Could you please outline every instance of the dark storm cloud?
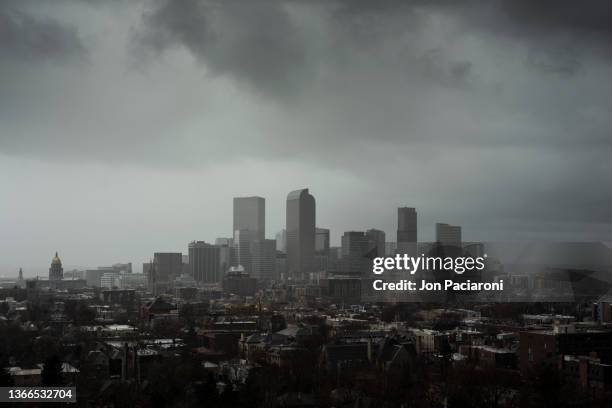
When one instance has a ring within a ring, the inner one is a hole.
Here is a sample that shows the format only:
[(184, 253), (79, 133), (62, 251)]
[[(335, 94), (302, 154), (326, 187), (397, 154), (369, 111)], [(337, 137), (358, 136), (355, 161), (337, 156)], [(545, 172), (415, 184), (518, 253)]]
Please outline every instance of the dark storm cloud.
[(612, 3), (604, 0), (591, 0), (579, 3), (571, 0), (543, 0), (539, 1), (521, 0), (498, 0), (491, 3), (491, 7), (479, 7), (475, 2), (467, 16), (467, 22), (482, 27), (492, 35), (506, 35), (521, 42), (530, 48), (526, 62), (529, 67), (537, 69), (545, 73), (571, 75), (578, 72), (583, 62), (588, 60), (593, 56), (611, 58), (610, 47), (612, 43)]
[(539, 32), (551, 30), (565, 32), (570, 32), (574, 35), (588, 33), (600, 35), (610, 41), (612, 40), (612, 4), (606, 0), (590, 0), (579, 2), (571, 0), (542, 0), (538, 1), (522, 0), (503, 0), (500, 7), (514, 22), (521, 26), (527, 26)]
[(0, 58), (18, 59), (25, 60), (50, 59), (54, 60), (79, 58), (87, 53), (75, 29), (64, 25), (59, 22), (49, 18), (41, 18), (30, 15), (19, 8), (19, 2), (7, 0), (0, 0)]
[(252, 2), (230, 1), (202, 1), (196, 0), (174, 1), (153, 1), (155, 6), (144, 14), (142, 30), (137, 34), (137, 40), (155, 52), (160, 52), (170, 47), (180, 45), (184, 46), (209, 68), (214, 74), (227, 74), (236, 79), (245, 81), (256, 89), (278, 93), (290, 92), (301, 83), (301, 77), (308, 74), (305, 68), (306, 51), (299, 31), (295, 28), (289, 15), (281, 3), (274, 1), (256, 1)]
[[(312, 2), (263, 0), (259, 1), (173, 0), (155, 0), (150, 3), (135, 36), (144, 51), (159, 53), (173, 46), (184, 46), (214, 73), (227, 75), (269, 95), (275, 96), (298, 92), (315, 80), (319, 69), (343, 61), (350, 65), (353, 56), (368, 53), (422, 28), (432, 14), (446, 15), (459, 22), (463, 31), (480, 35), (503, 36), (526, 46), (529, 50), (525, 58), (526, 66), (547, 73), (570, 75), (577, 73), (590, 52), (607, 55), (612, 43), (612, 3), (602, 0), (583, 3), (567, 0), (530, 1), (526, 0), (461, 1), (441, 0), (383, 0), (379, 1), (357, 0), (316, 1)], [(427, 73), (432, 79), (439, 75), (443, 83), (464, 82), (466, 75), (473, 71), (474, 63), (462, 58), (441, 68), (437, 66)], [(323, 19), (327, 45), (322, 46), (313, 43), (300, 24), (300, 12), (306, 9), (317, 13)], [(397, 49), (396, 63), (401, 65), (402, 49)]]
[(400, 15), (408, 25), (417, 25), (424, 16), (418, 12), (444, 13), (463, 22), (464, 30), (476, 33), (480, 32), (493, 36), (503, 36), (522, 43), (531, 49), (526, 61), (528, 66), (550, 73), (565, 74), (573, 74), (577, 72), (583, 57), (591, 52), (611, 58), (612, 32), (612, 3), (606, 0), (590, 0), (578, 3), (572, 0), (494, 0), (488, 1), (462, 0), (382, 0), (378, 2), (363, 0), (336, 1), (335, 22), (352, 27), (356, 38), (379, 31), (381, 26)]
[(526, 35), (525, 30), (532, 33), (547, 34), (563, 33), (571, 37), (576, 38), (591, 34), (600, 36), (612, 42), (612, 4), (606, 0), (587, 0), (579, 3), (573, 0), (494, 0), (488, 1), (466, 0), (383, 0), (379, 1), (357, 0), (336, 0), (338, 16), (362, 19), (366, 16), (389, 15), (400, 13), (413, 13), (415, 9), (435, 10), (459, 15), (474, 23), (498, 32), (504, 28), (517, 35)]

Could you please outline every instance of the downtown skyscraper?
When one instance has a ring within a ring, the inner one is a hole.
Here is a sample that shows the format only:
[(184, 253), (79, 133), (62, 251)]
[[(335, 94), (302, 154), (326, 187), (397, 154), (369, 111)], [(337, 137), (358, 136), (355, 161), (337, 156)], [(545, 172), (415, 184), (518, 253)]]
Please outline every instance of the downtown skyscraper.
[(221, 246), (215, 245), (211, 245), (203, 241), (193, 241), (188, 245), (189, 263), (191, 274), (194, 280), (199, 283), (221, 283), (222, 275), (220, 256), (221, 252)]
[(310, 194), (308, 189), (303, 189), (290, 192), (287, 197), (286, 208), (287, 265), (288, 273), (288, 277), (295, 279), (304, 279), (307, 273), (312, 271), (314, 259), (315, 245), (316, 206), (314, 197)]
[(417, 242), (417, 213), (415, 208), (409, 207), (399, 207), (398, 210), (397, 246), (397, 252), (399, 253), (416, 254)]
[(254, 196), (250, 197), (234, 197), (233, 202), (233, 232), (243, 230), (248, 230), (250, 235), (254, 239), (262, 240), (265, 239), (265, 200), (263, 197)]
[(237, 257), (236, 262), (244, 268), (245, 272), (252, 273), (252, 261), (253, 257), (252, 250), (253, 243), (257, 241), (263, 241), (265, 238), (265, 198), (255, 196), (251, 197), (235, 197), (233, 200), (233, 241)]
[(451, 225), (446, 223), (436, 223), (436, 242), (445, 245), (461, 246), (462, 238), (462, 232), (460, 226)]

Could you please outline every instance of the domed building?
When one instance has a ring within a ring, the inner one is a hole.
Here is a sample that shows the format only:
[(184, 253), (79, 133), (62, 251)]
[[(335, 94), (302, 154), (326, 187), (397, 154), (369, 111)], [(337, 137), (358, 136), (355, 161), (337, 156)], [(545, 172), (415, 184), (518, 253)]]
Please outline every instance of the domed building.
[(57, 252), (56, 252), (54, 257), (53, 258), (51, 263), (51, 267), (49, 269), (49, 280), (62, 280), (63, 278), (63, 269), (62, 264)]

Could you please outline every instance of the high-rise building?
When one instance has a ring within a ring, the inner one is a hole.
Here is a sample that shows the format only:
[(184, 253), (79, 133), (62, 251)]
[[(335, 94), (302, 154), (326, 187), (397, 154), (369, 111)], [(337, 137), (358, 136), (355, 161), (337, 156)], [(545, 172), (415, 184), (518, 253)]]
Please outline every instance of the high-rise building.
[(313, 271), (320, 272), (328, 271), (330, 268), (330, 261), (329, 263), (330, 258), (329, 253), (322, 253), (316, 252), (314, 256), (314, 264)]
[(156, 252), (154, 255), (153, 261), (155, 265), (155, 279), (158, 284), (172, 282), (181, 275), (183, 268), (182, 253), (170, 252)]
[(364, 273), (370, 261), (366, 256), (369, 251), (369, 242), (368, 237), (364, 232), (358, 231), (349, 231), (344, 233), (341, 239), (341, 272), (346, 274), (357, 275)]
[(417, 242), (417, 213), (415, 208), (407, 207), (399, 207), (398, 210), (398, 218), (397, 241), (398, 243), (403, 242)]
[(242, 230), (234, 230), (234, 238), (233, 240), (237, 258), (237, 265), (241, 265), (246, 273), (251, 273), (252, 269), (252, 261), (251, 246), (254, 241), (258, 240), (254, 232), (246, 229)]
[(121, 276), (121, 273), (117, 271), (112, 271), (114, 272), (103, 272), (100, 279), (100, 287), (103, 288), (108, 288), (119, 287), (120, 285), (119, 280)]
[(63, 270), (62, 263), (59, 257), (57, 251), (52, 259), (51, 265), (49, 269), (49, 280), (62, 280), (63, 278)]
[(287, 239), (286, 235), (286, 231), (287, 230), (283, 229), (277, 233), (275, 237), (276, 239), (276, 249), (279, 251), (286, 253), (286, 239)]
[(328, 254), (330, 245), (330, 230), (323, 228), (315, 228), (315, 252), (321, 254)]
[(314, 197), (310, 194), (308, 189), (303, 189), (290, 192), (287, 197), (286, 208), (287, 259), (288, 274), (291, 279), (304, 279), (312, 269), (315, 245), (316, 206)]
[(335, 246), (331, 246), (329, 251), (328, 262), (328, 269), (337, 271), (341, 269), (340, 260), (341, 262), (342, 254), (342, 248), (340, 247)]
[(252, 257), (251, 272), (251, 277), (260, 280), (277, 280), (278, 278), (276, 272), (276, 240), (266, 239), (264, 240), (256, 240), (251, 243), (251, 253)]
[(253, 240), (258, 239), (262, 240), (265, 239), (265, 198), (255, 196), (253, 197), (235, 197), (233, 200), (233, 231), (244, 230), (250, 231)]
[[(78, 274), (81, 276), (78, 278), (86, 280), (86, 285), (92, 287), (105, 287), (109, 288), (115, 285), (115, 281), (127, 274), (132, 274), (132, 263), (117, 263), (110, 266), (100, 266), (95, 269), (88, 270), (77, 273), (73, 272), (73, 279)], [(143, 263), (143, 275), (148, 278), (152, 278), (151, 267), (151, 263)], [(153, 286), (150, 286), (151, 291), (153, 291)]]
[(221, 275), (225, 274), (233, 264), (232, 263), (232, 253), (235, 252), (233, 246), (233, 238), (218, 238), (215, 240), (215, 244), (219, 249), (219, 253), (220, 271)]
[(222, 280), (220, 257), (220, 248), (215, 245), (211, 245), (203, 241), (194, 241), (189, 244), (189, 258), (191, 275), (196, 282), (201, 283), (218, 283)]
[(145, 276), (149, 276), (150, 273), (152, 268), (152, 261), (150, 262), (146, 262), (142, 264), (142, 272)]
[(460, 247), (462, 240), (462, 236), (461, 227), (459, 226), (450, 225), (445, 223), (436, 223), (436, 242), (445, 245), (450, 245)]
[(330, 230), (323, 228), (315, 228), (315, 251), (314, 260), (313, 271), (327, 271), (330, 266), (329, 260), (330, 246)]
[(417, 213), (414, 207), (399, 207), (398, 212), (397, 246), (397, 253), (416, 253), (417, 243)]
[(236, 264), (242, 266), (245, 272), (252, 273), (252, 261), (253, 255), (251, 252), (253, 242), (265, 239), (265, 199), (261, 197), (235, 197), (233, 203), (234, 214), (233, 225), (233, 240), (235, 252), (237, 257)]
[(370, 229), (366, 231), (366, 235), (368, 239), (368, 250), (375, 250), (374, 256), (381, 257), (385, 256), (386, 250), (386, 235), (384, 231), (375, 229)]
[(275, 273), (278, 279), (281, 280), (285, 280), (287, 276), (287, 257), (285, 252), (277, 251), (276, 254), (275, 269)]
[(241, 296), (251, 296), (255, 294), (257, 290), (257, 280), (239, 268), (236, 270), (231, 269), (226, 276), (224, 276), (222, 283), (223, 292), (235, 294)]
[[(155, 295), (165, 292), (173, 287), (175, 279), (181, 276), (183, 269), (183, 257), (182, 253), (170, 252), (156, 252), (151, 263), (147, 264), (143, 264), (143, 273), (146, 273), (148, 286), (149, 291)], [(97, 268), (100, 270), (108, 270), (108, 272), (115, 272), (111, 266), (110, 268)], [(102, 285), (102, 279), (105, 275), (100, 276), (100, 285)], [(108, 283), (108, 276), (106, 280)]]
[(183, 254), (182, 257), (182, 266), (181, 275), (180, 279), (186, 276), (191, 276), (191, 273), (189, 265), (189, 258), (188, 254)]

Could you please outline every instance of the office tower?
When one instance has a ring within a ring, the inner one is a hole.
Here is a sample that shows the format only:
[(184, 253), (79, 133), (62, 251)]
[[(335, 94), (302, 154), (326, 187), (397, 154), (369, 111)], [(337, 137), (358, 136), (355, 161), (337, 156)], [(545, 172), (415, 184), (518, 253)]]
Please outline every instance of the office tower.
[(355, 275), (364, 273), (370, 261), (369, 259), (365, 257), (369, 250), (369, 242), (368, 237), (364, 232), (358, 231), (349, 231), (344, 233), (341, 239), (342, 246), (341, 247), (341, 264), (342, 272), (345, 273)]
[(156, 252), (153, 259), (155, 271), (155, 279), (157, 284), (166, 283), (171, 283), (182, 274), (182, 253), (168, 252)]
[(275, 271), (278, 280), (285, 280), (287, 276), (287, 257), (285, 252), (278, 251), (276, 252)]
[(330, 242), (330, 230), (323, 228), (315, 228), (315, 253), (327, 254), (329, 252)]
[(233, 238), (217, 238), (215, 241), (215, 246), (219, 248), (220, 275), (221, 273), (222, 277), (229, 269), (232, 265), (233, 244)]
[(188, 254), (183, 254), (182, 257), (182, 261), (181, 278), (183, 278), (185, 276), (191, 276), (191, 273), (189, 265), (189, 258)]
[(23, 281), (23, 273), (22, 268), (19, 268), (18, 281), (21, 282)]
[(142, 264), (142, 272), (145, 276), (149, 276), (150, 273), (152, 268), (152, 261), (150, 262), (146, 262)]
[[(115, 279), (119, 278), (124, 275), (132, 273), (132, 263), (127, 263), (125, 264), (117, 263), (110, 266), (101, 266), (94, 269), (83, 271), (80, 279), (86, 279), (86, 285), (90, 287), (111, 287)], [(150, 276), (151, 268), (151, 263), (143, 263), (143, 274), (148, 277)], [(150, 287), (151, 291), (154, 288)], [(74, 279), (74, 272), (73, 277)]]
[(250, 231), (253, 240), (257, 239), (261, 240), (265, 239), (265, 199), (261, 197), (235, 197), (233, 200), (233, 231), (244, 230)]
[(436, 223), (436, 242), (440, 243), (444, 245), (461, 246), (462, 238), (461, 227), (459, 226), (450, 225), (445, 223)]
[(341, 268), (340, 263), (340, 261), (342, 257), (342, 248), (340, 247), (330, 247), (328, 261), (328, 268), (332, 270), (338, 270)]
[(276, 240), (266, 239), (264, 240), (256, 240), (251, 243), (251, 252), (252, 258), (251, 273), (251, 277), (260, 280), (277, 280), (276, 271)]
[(51, 265), (49, 269), (49, 280), (62, 280), (63, 278), (63, 270), (62, 263), (59, 257), (57, 251), (52, 259)]
[(417, 213), (415, 208), (407, 207), (399, 207), (398, 210), (398, 219), (397, 240), (398, 244), (401, 242), (410, 242), (414, 243), (417, 242)]
[(279, 251), (286, 253), (286, 231), (287, 230), (283, 229), (277, 233), (275, 237), (276, 239), (276, 249)]
[(380, 257), (385, 256), (386, 250), (386, 235), (384, 231), (375, 229), (370, 229), (366, 231), (366, 235), (368, 239), (368, 250), (375, 250), (374, 256)]
[(252, 262), (251, 245), (257, 238), (255, 233), (249, 230), (234, 230), (234, 237), (233, 241), (237, 257), (237, 265), (241, 265), (246, 273), (251, 273)]
[(119, 276), (118, 283), (118, 287), (122, 289), (135, 289), (141, 287), (146, 287), (147, 281), (147, 276), (143, 274), (139, 273), (132, 273), (130, 274), (123, 274)]
[(221, 282), (220, 248), (217, 246), (208, 244), (203, 241), (194, 241), (189, 244), (189, 258), (191, 275), (196, 282), (201, 283), (217, 283)]
[(288, 277), (292, 279), (304, 279), (308, 273), (312, 268), (315, 244), (316, 206), (314, 197), (309, 192), (307, 188), (290, 192), (287, 197), (286, 208), (287, 259), (288, 261)]
[(330, 234), (330, 230), (323, 228), (315, 228), (315, 253), (314, 258), (313, 271), (327, 271), (329, 268)]
[(106, 288), (110, 289), (114, 287), (119, 287), (120, 283), (119, 282), (121, 275), (121, 273), (117, 271), (114, 271), (110, 272), (103, 272), (100, 278), (100, 287), (102, 288)]
[(234, 294), (240, 296), (251, 296), (255, 294), (257, 290), (257, 280), (249, 275), (249, 274), (239, 269), (235, 270), (231, 269), (226, 276), (224, 276), (222, 283), (222, 288), (224, 292)]
[(416, 255), (417, 249), (417, 213), (415, 208), (407, 207), (399, 207), (398, 212), (397, 247), (397, 252), (401, 254), (409, 254)]
[(313, 271), (320, 272), (328, 271), (330, 267), (329, 257), (329, 253), (317, 252), (316, 252), (314, 256), (314, 260)]
[(252, 273), (252, 257), (251, 248), (254, 241), (265, 240), (265, 199), (261, 197), (235, 197), (233, 203), (234, 208), (233, 233), (233, 240), (237, 258), (237, 265), (241, 265), (246, 273)]

